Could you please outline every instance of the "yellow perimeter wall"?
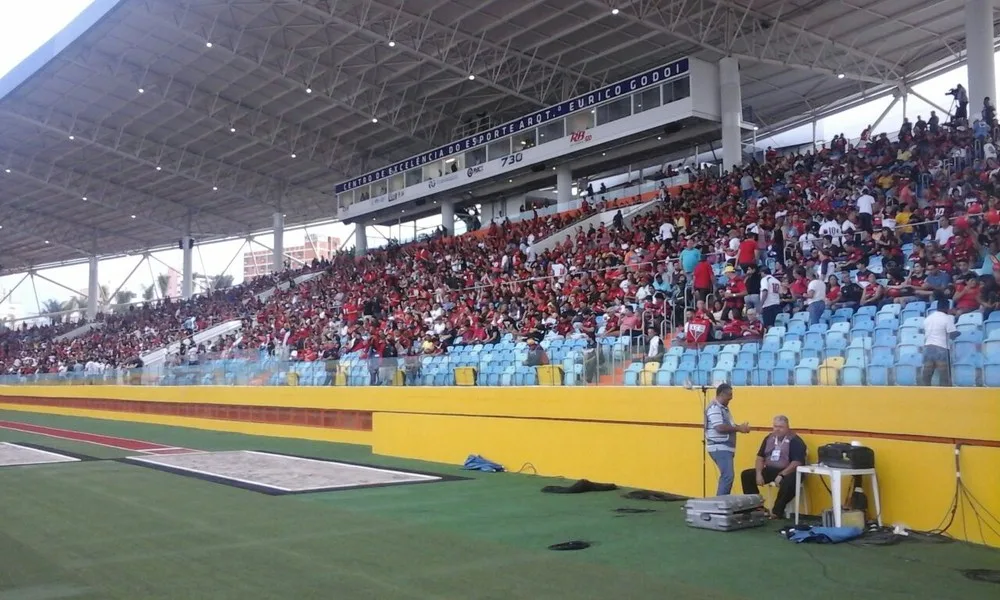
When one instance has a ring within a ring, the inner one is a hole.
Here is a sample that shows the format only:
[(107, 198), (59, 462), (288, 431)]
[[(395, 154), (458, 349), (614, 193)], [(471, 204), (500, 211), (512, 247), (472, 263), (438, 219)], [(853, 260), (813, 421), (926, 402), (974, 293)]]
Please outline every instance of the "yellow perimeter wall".
[[(0, 408), (157, 423), (256, 434), (366, 444), (379, 454), (456, 464), (472, 453), (481, 454), (515, 471), (529, 462), (539, 474), (600, 481), (690, 495), (712, 494), (717, 474), (709, 459), (703, 472), (701, 392), (667, 388), (434, 388), (184, 387), (70, 386), (66, 387), (0, 387)], [(955, 493), (954, 442), (966, 441), (961, 451), (962, 478), (969, 491), (994, 515), (1000, 518), (1000, 391), (981, 389), (885, 388), (739, 388), (731, 407), (737, 421), (749, 421), (756, 431), (739, 439), (737, 469), (751, 467), (756, 450), (774, 415), (785, 414), (802, 434), (814, 458), (817, 446), (834, 441), (858, 441), (875, 449), (885, 521), (920, 529), (934, 529), (947, 516)], [(4, 395), (35, 397), (71, 397), (361, 410), (373, 412), (373, 432), (362, 432), (62, 408), (39, 408), (1, 403)], [(981, 525), (966, 502), (948, 532), (958, 538), (1000, 546), (1000, 537)], [(829, 494), (815, 478), (807, 484), (812, 514), (830, 505)]]

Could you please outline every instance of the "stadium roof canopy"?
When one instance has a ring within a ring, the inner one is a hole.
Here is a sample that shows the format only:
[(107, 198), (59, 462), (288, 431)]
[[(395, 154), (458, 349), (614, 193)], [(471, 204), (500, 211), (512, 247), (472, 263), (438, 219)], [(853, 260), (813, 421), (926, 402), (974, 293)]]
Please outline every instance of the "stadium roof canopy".
[(274, 211), (285, 212), (287, 226), (334, 218), (334, 183), (449, 141), (478, 112), (509, 119), (688, 54), (713, 61), (727, 54), (740, 57), (744, 102), (763, 129), (788, 127), (877, 94), (892, 93), (902, 80), (959, 63), (964, 49), (963, 0), (381, 0), (96, 0), (77, 20), (0, 82), (0, 261), (7, 270), (175, 245), (189, 223), (194, 238), (205, 241), (270, 229)]

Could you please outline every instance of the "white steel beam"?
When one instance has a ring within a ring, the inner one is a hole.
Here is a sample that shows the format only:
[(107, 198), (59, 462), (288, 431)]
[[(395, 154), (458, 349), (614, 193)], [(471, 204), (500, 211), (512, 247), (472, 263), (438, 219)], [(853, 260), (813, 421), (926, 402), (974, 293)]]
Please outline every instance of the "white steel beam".
[(58, 112), (54, 106), (46, 108), (21, 101), (18, 105), (18, 113), (6, 108), (0, 110), (0, 116), (21, 121), (66, 137), (72, 135), (79, 144), (93, 144), (114, 154), (154, 168), (159, 167), (168, 174), (174, 175), (199, 184), (207, 189), (217, 187), (222, 194), (228, 193), (249, 202), (273, 206), (283, 191), (284, 182), (240, 167), (229, 165), (190, 151), (177, 148), (127, 132), (124, 127), (116, 129), (88, 121), (80, 117)]

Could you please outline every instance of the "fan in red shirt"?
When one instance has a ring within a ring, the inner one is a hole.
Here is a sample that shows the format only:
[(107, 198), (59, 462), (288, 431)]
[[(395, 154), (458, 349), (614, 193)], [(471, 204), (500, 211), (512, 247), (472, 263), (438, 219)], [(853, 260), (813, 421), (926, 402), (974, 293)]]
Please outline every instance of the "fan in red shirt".
[(703, 255), (701, 260), (697, 263), (692, 273), (693, 285), (699, 299), (704, 300), (714, 291), (714, 279), (715, 275), (711, 266)]
[(736, 271), (732, 266), (728, 266), (723, 270), (727, 280), (724, 297), (724, 303), (725, 307), (722, 314), (722, 319), (727, 319), (732, 315), (734, 319), (742, 317), (744, 302), (744, 298), (747, 293), (747, 288), (744, 279)]
[(744, 271), (749, 266), (756, 264), (757, 260), (758, 243), (755, 235), (748, 233), (740, 244), (737, 253), (737, 263)]
[(696, 311), (688, 320), (685, 326), (685, 341), (689, 344), (696, 345), (706, 343), (711, 339), (712, 323), (701, 311)]

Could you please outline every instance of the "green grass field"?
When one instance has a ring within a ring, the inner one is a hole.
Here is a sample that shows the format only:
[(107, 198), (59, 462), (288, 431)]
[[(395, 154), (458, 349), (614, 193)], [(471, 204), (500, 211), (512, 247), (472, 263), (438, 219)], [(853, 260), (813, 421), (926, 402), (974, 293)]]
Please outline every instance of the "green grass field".
[[(629, 598), (712, 599), (837, 598), (1000, 598), (1000, 585), (966, 580), (958, 568), (1000, 569), (1000, 551), (960, 543), (940, 544), (910, 542), (888, 547), (795, 545), (779, 537), (776, 526), (725, 534), (686, 528), (679, 504), (625, 500), (618, 491), (569, 496), (540, 493), (540, 487), (560, 481), (515, 474), (473, 474), (469, 480), (286, 496), (272, 496), (109, 460), (76, 463), (0, 468), (0, 600), (209, 599), (486, 599)], [(379, 457), (359, 447), (165, 427), (0, 411), (0, 418), (206, 450), (253, 449), (345, 460), (388, 467), (469, 476), (457, 467)], [(109, 448), (0, 429), (0, 441), (33, 443), (102, 459), (120, 458), (130, 453)], [(575, 538), (595, 543), (589, 550), (553, 553), (546, 546)], [(653, 508), (655, 513), (618, 515), (618, 507)]]

